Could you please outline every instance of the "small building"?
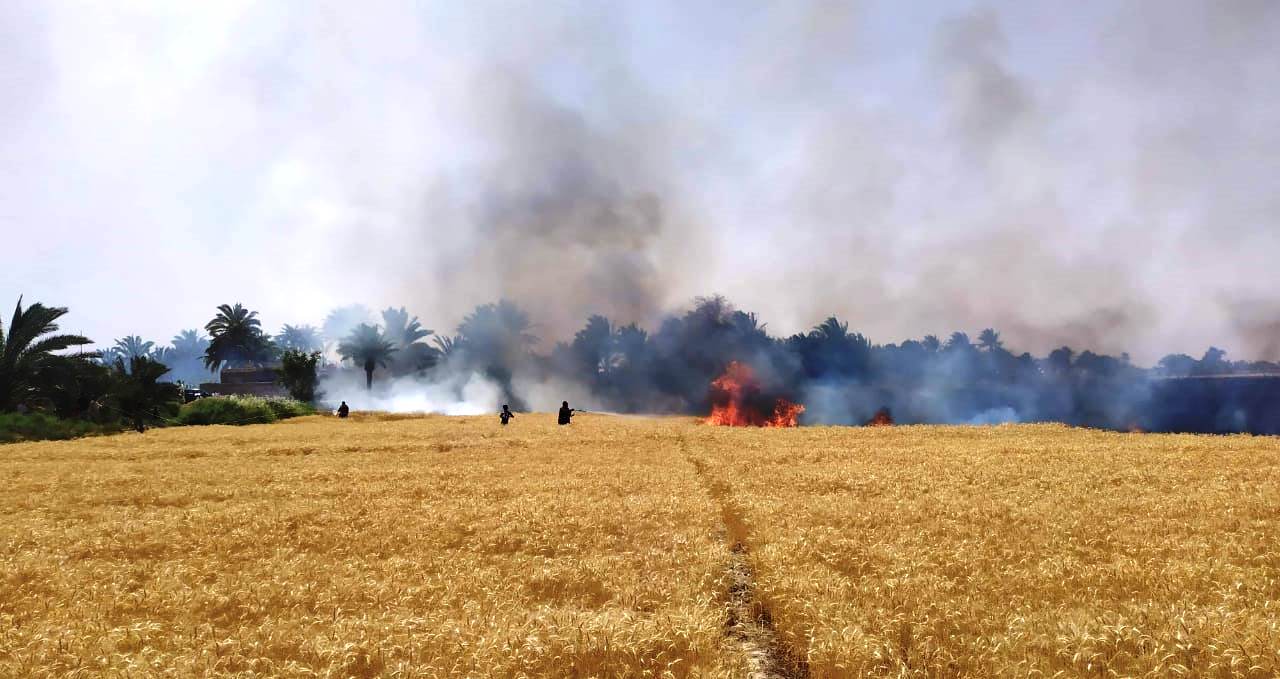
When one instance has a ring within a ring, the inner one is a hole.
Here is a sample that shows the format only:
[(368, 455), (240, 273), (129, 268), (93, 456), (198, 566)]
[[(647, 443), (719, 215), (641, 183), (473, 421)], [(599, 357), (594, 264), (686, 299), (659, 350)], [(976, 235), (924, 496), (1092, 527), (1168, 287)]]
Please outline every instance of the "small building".
[(220, 382), (202, 383), (199, 388), (207, 394), (224, 396), (237, 395), (248, 395), (268, 397), (273, 396), (287, 396), (287, 390), (281, 385), (276, 367), (250, 367), (246, 368), (224, 368), (220, 374)]

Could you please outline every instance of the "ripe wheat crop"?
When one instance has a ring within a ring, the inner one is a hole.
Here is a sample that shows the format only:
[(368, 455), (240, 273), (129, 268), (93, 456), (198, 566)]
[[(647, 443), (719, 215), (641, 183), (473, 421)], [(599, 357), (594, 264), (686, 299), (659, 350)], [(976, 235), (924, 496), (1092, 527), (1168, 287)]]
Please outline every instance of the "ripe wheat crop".
[(584, 416), (571, 428), (558, 428), (548, 416), (523, 416), (504, 429), (492, 418), (304, 418), (274, 425), (178, 428), (131, 435), (0, 447), (0, 568), (0, 676), (456, 676), (733, 676), (739, 660), (725, 653), (720, 581), (727, 556), (714, 507), (674, 447), (657, 445), (653, 425), (639, 420), (612, 419), (607, 427)]
[(689, 441), (692, 456), (712, 475), (751, 549), (758, 596), (771, 610), (781, 642), (797, 651), (810, 677), (895, 676), (1153, 676), (1272, 677), (1280, 675), (1280, 440), (1274, 438), (1123, 434), (1039, 425), (988, 427), (807, 428), (793, 432), (701, 430)]
[[(505, 429), (489, 418), (357, 416), (345, 421), (320, 416), (247, 427), (189, 427), (71, 441), (0, 445), (0, 677), (149, 676), (650, 676), (745, 677), (765, 666), (793, 676), (1276, 676), (1280, 665), (1280, 441), (1274, 438), (1129, 435), (1048, 426), (746, 429), (707, 427), (691, 419), (583, 415), (561, 428), (547, 415), (521, 415)], [(730, 624), (750, 608), (766, 634), (753, 640)]]

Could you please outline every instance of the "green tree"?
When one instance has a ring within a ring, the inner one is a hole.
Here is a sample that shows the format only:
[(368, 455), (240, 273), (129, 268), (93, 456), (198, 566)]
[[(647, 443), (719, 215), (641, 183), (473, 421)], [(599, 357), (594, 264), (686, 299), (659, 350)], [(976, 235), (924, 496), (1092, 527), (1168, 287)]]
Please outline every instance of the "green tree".
[(539, 340), (531, 331), (532, 325), (528, 314), (513, 303), (502, 299), (499, 303), (479, 306), (470, 314), (465, 317), (458, 327), (458, 334), (468, 355), (484, 364), (511, 365), (525, 358)]
[(447, 360), (454, 356), (460, 347), (462, 342), (461, 337), (458, 336), (436, 335), (432, 339), (440, 360)]
[(319, 351), (324, 347), (318, 329), (310, 325), (304, 325), (296, 326), (285, 324), (275, 338), (275, 342), (281, 349), (290, 350), (306, 353)]
[(294, 349), (286, 349), (281, 356), (282, 365), (279, 370), (280, 380), (293, 398), (300, 401), (308, 403), (313, 402), (316, 396), (317, 376), (317, 369), (321, 356), (320, 351), (305, 352)]
[(1197, 367), (1197, 360), (1188, 355), (1184, 354), (1170, 354), (1160, 359), (1156, 366), (1158, 374), (1168, 377), (1185, 377), (1191, 375)]
[(394, 344), (386, 339), (378, 327), (368, 324), (360, 324), (339, 344), (338, 352), (342, 357), (362, 367), (366, 374), (366, 388), (371, 390), (374, 373), (377, 367), (387, 367), (396, 350)]
[(63, 307), (47, 307), (37, 302), (24, 310), (20, 296), (7, 328), (0, 320), (0, 412), (7, 412), (26, 402), (37, 394), (41, 388), (50, 386), (42, 379), (44, 370), (61, 359), (56, 353), (72, 347), (91, 344), (90, 340), (80, 335), (56, 334), (59, 328), (56, 321), (69, 311)]
[(1218, 375), (1229, 374), (1232, 370), (1229, 362), (1225, 360), (1226, 354), (1224, 350), (1211, 346), (1197, 363), (1191, 374), (1202, 375)]
[(1003, 348), (999, 333), (993, 329), (987, 328), (980, 332), (978, 339), (978, 347), (989, 352), (993, 352), (999, 349)]
[(965, 332), (957, 331), (952, 333), (946, 343), (944, 348), (949, 351), (967, 351), (973, 348), (969, 337)]
[(37, 401), (40, 406), (51, 406), (57, 416), (63, 418), (81, 418), (103, 423), (117, 420), (115, 410), (102, 408), (109, 403), (114, 386), (112, 367), (101, 364), (93, 354), (72, 354), (53, 355), (41, 370)]
[(848, 338), (848, 324), (840, 321), (835, 317), (831, 316), (826, 319), (820, 324), (814, 327), (810, 334), (816, 338), (827, 342), (842, 343)]
[(420, 371), (435, 366), (441, 354), (437, 349), (422, 341), (434, 334), (434, 330), (423, 328), (417, 317), (411, 316), (403, 306), (398, 309), (388, 308), (381, 312), (384, 323), (384, 337), (398, 349), (390, 368), (397, 374), (406, 374)]
[(648, 333), (636, 324), (632, 323), (615, 330), (615, 349), (618, 355), (618, 366), (634, 371), (640, 370), (649, 361)]
[(156, 344), (150, 341), (143, 341), (140, 336), (132, 335), (114, 340), (114, 346), (117, 356), (128, 360), (134, 357), (141, 356), (150, 356)]
[(123, 358), (118, 358), (114, 369), (117, 382), (115, 396), (121, 412), (129, 423), (140, 433), (145, 431), (147, 421), (163, 420), (176, 414), (181, 399), (178, 385), (159, 381), (168, 370), (166, 366), (145, 356), (132, 356), (126, 364)]
[(610, 321), (602, 315), (592, 315), (583, 329), (578, 331), (569, 347), (576, 369), (580, 376), (595, 383), (602, 383), (606, 381), (615, 364), (616, 352), (615, 332)]
[(209, 344), (209, 340), (200, 335), (199, 331), (192, 329), (187, 329), (182, 331), (171, 339), (171, 344), (173, 349), (179, 356), (186, 357), (202, 357)]
[(188, 384), (197, 384), (207, 381), (212, 381), (216, 377), (204, 366), (204, 356), (210, 342), (196, 329), (186, 329), (174, 336), (170, 341), (171, 346), (158, 348), (151, 357), (165, 364), (170, 370), (165, 380), (184, 382)]
[(1045, 361), (1050, 371), (1057, 376), (1064, 377), (1071, 373), (1075, 353), (1070, 347), (1064, 346), (1050, 352)]
[(274, 346), (264, 334), (256, 311), (250, 311), (237, 302), (234, 306), (224, 304), (218, 307), (218, 313), (205, 327), (211, 338), (204, 357), (204, 365), (211, 371), (215, 371), (224, 365), (230, 366), (240, 364), (260, 365), (270, 360), (274, 351)]
[(497, 382), (503, 388), (503, 398), (518, 410), (525, 406), (512, 390), (511, 383), (515, 369), (529, 360), (531, 351), (539, 340), (531, 331), (532, 324), (527, 313), (511, 302), (503, 300), (497, 303), (479, 306), (461, 322), (457, 329), (459, 338), (455, 351), (461, 349), (461, 355), (467, 365)]
[(868, 375), (871, 369), (872, 347), (868, 339), (860, 333), (849, 333), (848, 324), (832, 316), (813, 328), (808, 335), (807, 340), (799, 343), (803, 364), (811, 376), (833, 375), (862, 377)]

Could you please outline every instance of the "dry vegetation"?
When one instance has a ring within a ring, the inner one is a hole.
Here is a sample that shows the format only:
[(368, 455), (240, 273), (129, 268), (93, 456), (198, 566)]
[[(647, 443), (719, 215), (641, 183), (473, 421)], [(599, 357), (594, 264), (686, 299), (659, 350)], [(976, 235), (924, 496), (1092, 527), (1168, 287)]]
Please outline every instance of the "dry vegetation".
[[(313, 417), (254, 427), (191, 427), (74, 441), (0, 445), (0, 676), (745, 676), (766, 651), (785, 673), (815, 676), (1174, 676), (1276, 676), (1280, 661), (1280, 439), (1112, 434), (1054, 426), (753, 429), (708, 428), (690, 420), (583, 416), (570, 428), (556, 427), (549, 416), (521, 416), (505, 429), (493, 418)], [(780, 643), (737, 638), (725, 625), (744, 610), (744, 595), (769, 613)]]
[(759, 597), (772, 611), (779, 635), (816, 677), (859, 676), (1219, 676), (1270, 677), (1280, 675), (1280, 440), (1272, 438), (1120, 434), (1044, 425), (994, 427), (813, 428), (790, 432), (702, 430), (688, 441), (692, 454), (718, 487), (750, 546)]
[(631, 419), (601, 427), (585, 418), (571, 430), (555, 427), (552, 417), (522, 417), (504, 430), (491, 418), (370, 419), (351, 421), (315, 417), (250, 427), (189, 427), (60, 443), (0, 446), (0, 569), (0, 676), (292, 675), (297, 676), (498, 676), (579, 674), (732, 676), (739, 660), (725, 652), (720, 582), (727, 556), (714, 507), (674, 447), (657, 444), (653, 425)]

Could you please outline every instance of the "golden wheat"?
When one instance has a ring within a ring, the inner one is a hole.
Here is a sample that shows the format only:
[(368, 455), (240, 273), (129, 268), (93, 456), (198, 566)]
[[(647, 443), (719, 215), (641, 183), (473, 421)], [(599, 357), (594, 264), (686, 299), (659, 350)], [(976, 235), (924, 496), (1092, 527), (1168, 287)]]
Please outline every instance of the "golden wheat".
[(813, 676), (1276, 676), (1280, 665), (1280, 440), (1273, 438), (1127, 435), (1050, 426), (745, 429), (707, 427), (687, 418), (579, 417), (571, 427), (556, 427), (551, 417), (522, 415), (505, 429), (493, 418), (357, 416), (348, 421), (316, 417), (263, 426), (180, 428), (75, 441), (0, 446), (0, 676), (746, 676), (744, 649), (726, 636), (735, 543), (743, 547), (757, 607), (768, 611), (779, 640), (771, 652)]
[(1202, 676), (1269, 677), (1280, 675), (1280, 440), (1273, 438), (1117, 434), (1047, 425), (987, 427), (810, 428), (788, 432), (696, 430), (688, 444), (697, 462), (719, 486), (750, 547), (759, 596), (772, 610), (780, 638), (805, 662), (811, 677), (896, 676)]
[(0, 676), (311, 675), (315, 676), (730, 676), (739, 666), (724, 650), (721, 580), (727, 554), (714, 507), (675, 449), (657, 444), (646, 423), (623, 419), (596, 426), (588, 419), (559, 429), (548, 416), (523, 416), (504, 429), (492, 418), (313, 418), (266, 426), (182, 428), (61, 443), (21, 444), (0, 448), (0, 509), (6, 516), (0, 531)]

